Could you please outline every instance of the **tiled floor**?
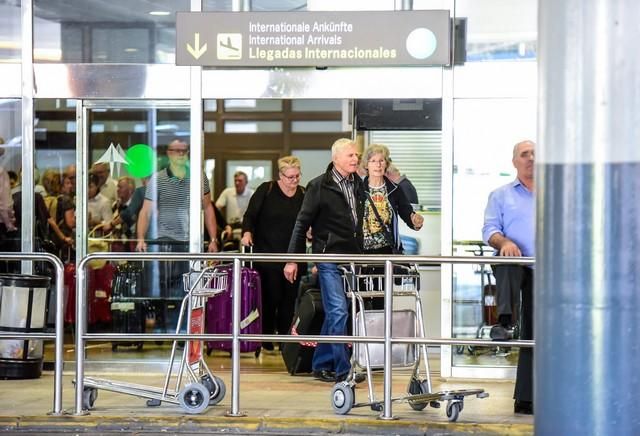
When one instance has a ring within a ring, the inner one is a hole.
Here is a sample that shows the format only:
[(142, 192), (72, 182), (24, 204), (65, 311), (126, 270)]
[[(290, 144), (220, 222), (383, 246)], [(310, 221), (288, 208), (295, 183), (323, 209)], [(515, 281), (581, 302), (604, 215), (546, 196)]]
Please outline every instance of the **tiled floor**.
[[(207, 360), (210, 369), (226, 383), (227, 394), (220, 404), (210, 407), (202, 415), (186, 415), (178, 405), (164, 403), (159, 407), (146, 407), (145, 400), (132, 396), (100, 390), (92, 412), (86, 417), (73, 416), (75, 409), (73, 378), (73, 350), (70, 346), (65, 353), (65, 372), (63, 386), (63, 407), (72, 417), (47, 416), (53, 405), (53, 373), (47, 372), (37, 380), (0, 380), (0, 429), (24, 428), (36, 423), (60, 427), (61, 423), (82, 423), (86, 425), (108, 422), (167, 423), (177, 425), (185, 420), (210, 425), (234, 427), (255, 423), (257, 429), (290, 428), (301, 425), (321, 433), (344, 431), (344, 426), (370, 427), (373, 434), (391, 423), (377, 419), (379, 414), (368, 407), (353, 408), (346, 416), (335, 415), (332, 409), (330, 395), (332, 384), (315, 380), (308, 376), (291, 376), (286, 373), (281, 357), (278, 352), (263, 352), (257, 359), (249, 352), (241, 358), (241, 374), (239, 396), (240, 410), (246, 414), (245, 418), (225, 417), (231, 406), (231, 360), (228, 353), (214, 352)], [(440, 428), (446, 435), (448, 431), (470, 431), (491, 434), (531, 434), (533, 430), (533, 417), (513, 414), (513, 381), (477, 380), (446, 380), (433, 376), (433, 391), (460, 389), (483, 389), (491, 395), (484, 399), (469, 397), (456, 424), (448, 423), (444, 409), (427, 408), (423, 411), (413, 411), (406, 402), (393, 403), (394, 432), (407, 433), (421, 433), (425, 426)], [(110, 344), (91, 343), (87, 355), (86, 376), (98, 377), (113, 381), (125, 381), (157, 387), (162, 387), (169, 354), (169, 345), (146, 344), (142, 353), (132, 348), (120, 348), (116, 353), (112, 352)], [(409, 374), (405, 369), (394, 372), (393, 389), (394, 396), (402, 396), (406, 391)], [(356, 388), (356, 402), (367, 401), (366, 382)], [(382, 399), (382, 374), (374, 374), (374, 386), (378, 399)], [(437, 374), (438, 362), (431, 358), (432, 372)]]

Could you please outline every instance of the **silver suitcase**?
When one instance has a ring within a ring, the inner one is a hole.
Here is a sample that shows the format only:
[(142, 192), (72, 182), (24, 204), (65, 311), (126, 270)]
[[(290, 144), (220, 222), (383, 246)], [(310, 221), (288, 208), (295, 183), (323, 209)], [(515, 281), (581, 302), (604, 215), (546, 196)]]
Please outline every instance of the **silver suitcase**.
[[(384, 336), (384, 310), (367, 310), (361, 311), (356, 315), (356, 329), (355, 336), (365, 336), (361, 326), (361, 317), (364, 316), (366, 336)], [(412, 310), (399, 310), (393, 311), (392, 332), (394, 337), (416, 337), (416, 313)], [(413, 344), (394, 344), (392, 347), (392, 366), (397, 367), (408, 367), (414, 365), (416, 361), (416, 346)], [(369, 354), (369, 364), (371, 369), (382, 369), (384, 366), (384, 349), (383, 344), (368, 344)], [(354, 351), (356, 358), (355, 363), (362, 368), (366, 368), (366, 350), (367, 344), (363, 343), (356, 343), (354, 347)]]

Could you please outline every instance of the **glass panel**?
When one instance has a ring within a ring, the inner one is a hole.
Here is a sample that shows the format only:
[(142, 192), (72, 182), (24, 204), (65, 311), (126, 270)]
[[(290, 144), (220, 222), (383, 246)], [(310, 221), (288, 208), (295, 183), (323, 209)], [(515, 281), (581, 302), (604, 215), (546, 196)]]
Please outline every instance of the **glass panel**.
[(175, 63), (175, 11), (189, 11), (190, 0), (177, 0), (170, 2), (155, 0), (113, 0), (106, 2), (87, 2), (83, 0), (68, 0), (61, 2), (46, 0), (34, 0), (34, 60), (40, 62), (89, 63)]
[(14, 1), (0, 0), (0, 41), (2, 41), (0, 48), (0, 62), (20, 62), (21, 58), (21, 0)]
[(342, 10), (347, 11), (355, 11), (394, 10), (394, 0), (325, 0), (307, 0), (307, 9), (311, 11), (338, 11)]
[(272, 99), (274, 100), (236, 99), (224, 100), (224, 110), (227, 112), (282, 112), (282, 100)]
[(204, 111), (207, 112), (216, 112), (217, 110), (217, 100), (213, 99), (205, 99), (204, 102)]
[(342, 112), (342, 100), (338, 99), (305, 99), (301, 100), (291, 100), (291, 107), (293, 112)]
[(153, 63), (152, 44), (151, 45), (152, 32), (152, 28), (143, 28), (121, 29), (115, 35), (111, 29), (99, 29), (92, 29), (92, 37), (91, 42), (92, 46), (91, 55), (92, 57), (91, 62), (107, 62), (111, 59), (118, 59), (118, 62), (125, 63)]
[[(21, 252), (20, 239), (21, 214), (20, 208), (21, 196), (20, 177), (22, 148), (21, 139), (21, 100), (0, 100), (0, 252)], [(3, 261), (0, 264), (0, 272), (20, 272), (20, 263), (10, 263)]]
[(226, 186), (230, 187), (234, 186), (234, 173), (237, 171), (241, 171), (247, 174), (248, 181), (248, 185), (251, 189), (255, 189), (262, 183), (266, 181), (272, 180), (272, 162), (269, 160), (228, 160), (226, 166)]
[(329, 147), (325, 150), (292, 150), (292, 155), (298, 157), (301, 162), (301, 173), (300, 186), (306, 186), (309, 181), (319, 175), (325, 172), (329, 163), (331, 162), (331, 152)]
[(467, 61), (520, 60), (528, 60), (535, 59), (537, 50), (537, 0), (514, 0), (506, 2), (501, 0), (484, 0), (480, 2), (476, 0), (456, 0), (456, 17), (467, 17)]
[[(87, 202), (89, 231), (88, 246), (89, 252), (112, 251), (133, 251), (137, 245), (151, 252), (188, 252), (189, 228), (189, 109), (185, 107), (150, 106), (143, 108), (125, 108), (114, 106), (104, 109), (88, 110), (90, 171), (87, 190)], [(181, 273), (188, 271), (188, 262), (159, 262), (153, 261), (130, 266), (135, 271), (139, 271), (135, 288), (115, 288), (110, 298), (125, 310), (128, 306), (142, 304), (136, 298), (144, 297), (147, 302), (143, 309), (150, 321), (146, 331), (175, 331), (180, 302), (184, 292)], [(113, 264), (94, 264), (95, 275), (88, 288), (100, 286), (102, 274), (113, 278), (116, 273)], [(96, 310), (94, 321), (90, 323), (94, 330), (101, 329), (100, 311)], [(125, 316), (116, 309), (112, 316)], [(204, 178), (203, 183), (208, 191), (209, 181)], [(147, 207), (143, 207), (145, 199), (151, 200)], [(137, 331), (146, 328), (138, 325)], [(92, 129), (97, 124), (101, 129)]]
[(303, 133), (326, 132), (342, 132), (342, 121), (293, 121), (291, 124), (291, 132), (296, 133)]
[[(306, 0), (288, 0), (284, 2), (280, 0), (251, 0), (251, 11), (302, 11), (306, 10)], [(203, 0), (203, 11), (218, 11), (222, 12), (227, 11), (232, 11), (232, 0)]]
[(54, 99), (38, 99), (34, 101), (36, 122), (35, 131), (35, 165), (40, 176), (37, 181), (36, 190), (44, 201), (48, 215), (51, 220), (47, 223), (39, 223), (36, 218), (36, 228), (41, 234), (41, 238), (51, 242), (50, 248), (65, 262), (72, 262), (75, 258), (75, 253), (72, 247), (75, 241), (75, 201), (76, 179), (75, 156), (76, 140), (76, 115), (75, 108), (76, 100)]
[(251, 0), (251, 11), (303, 11), (307, 10), (307, 1), (303, 0), (288, 0), (284, 2), (280, 0)]
[(463, 100), (459, 99), (455, 101), (454, 116), (456, 123), (454, 143), (453, 230), (454, 240), (474, 240), (481, 239), (481, 230), (483, 223), (484, 210), (489, 193), (494, 189), (512, 180), (515, 175), (515, 170), (511, 162), (513, 145), (523, 139), (536, 139), (536, 102), (532, 99), (477, 99)]
[[(492, 255), (492, 251), (481, 242), (484, 211), (489, 193), (496, 188), (513, 180), (516, 172), (511, 163), (512, 151), (514, 144), (524, 139), (536, 139), (536, 99), (456, 99), (454, 105), (454, 117), (456, 124), (454, 135), (453, 204), (453, 225), (454, 255)], [(495, 301), (492, 296), (493, 289), (487, 286), (496, 281), (488, 269), (483, 270), (480, 266), (456, 265), (453, 269), (453, 337), (488, 337), (489, 331), (486, 327), (495, 321)], [(473, 350), (466, 347), (458, 347), (453, 359), (453, 365), (483, 365), (496, 366), (515, 365), (517, 353), (494, 347)]]
[(282, 132), (282, 121), (224, 121), (224, 133), (278, 133)]
[(232, 0), (203, 0), (202, 5), (204, 11), (209, 11), (228, 12), (232, 11)]

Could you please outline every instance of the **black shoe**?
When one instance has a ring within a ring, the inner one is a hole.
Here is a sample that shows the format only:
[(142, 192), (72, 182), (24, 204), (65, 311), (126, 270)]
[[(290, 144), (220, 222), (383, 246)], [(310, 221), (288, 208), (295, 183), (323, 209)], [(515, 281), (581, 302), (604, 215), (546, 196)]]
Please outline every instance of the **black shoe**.
[(272, 351), (274, 350), (274, 346), (273, 343), (269, 342), (263, 342), (262, 344), (262, 348), (266, 351)]
[(342, 382), (348, 379), (349, 375), (349, 372), (339, 375), (335, 375), (335, 382), (338, 383)]
[(316, 379), (325, 382), (334, 382), (336, 377), (334, 372), (333, 371), (325, 370), (320, 370), (318, 371), (314, 371), (312, 372), (312, 376)]
[(533, 415), (533, 402), (529, 401), (520, 401), (516, 400), (514, 403), (514, 413), (518, 414), (522, 414)]

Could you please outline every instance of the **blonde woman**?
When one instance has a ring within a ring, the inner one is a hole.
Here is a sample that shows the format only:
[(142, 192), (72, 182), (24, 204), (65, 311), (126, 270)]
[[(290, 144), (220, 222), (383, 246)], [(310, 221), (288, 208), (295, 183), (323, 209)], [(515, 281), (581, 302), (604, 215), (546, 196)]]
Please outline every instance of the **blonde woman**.
[[(278, 160), (278, 179), (260, 185), (251, 198), (243, 219), (242, 228), (243, 234), (241, 242), (244, 246), (252, 246), (255, 253), (285, 253), (304, 197), (304, 190), (299, 184), (301, 173), (300, 160), (293, 156), (287, 156)], [(282, 274), (284, 263), (258, 263), (254, 266), (260, 273), (262, 288), (263, 322), (263, 333), (268, 334), (287, 334), (293, 315), (299, 280), (289, 283)], [(273, 350), (273, 344), (264, 342), (263, 347), (267, 350)]]

